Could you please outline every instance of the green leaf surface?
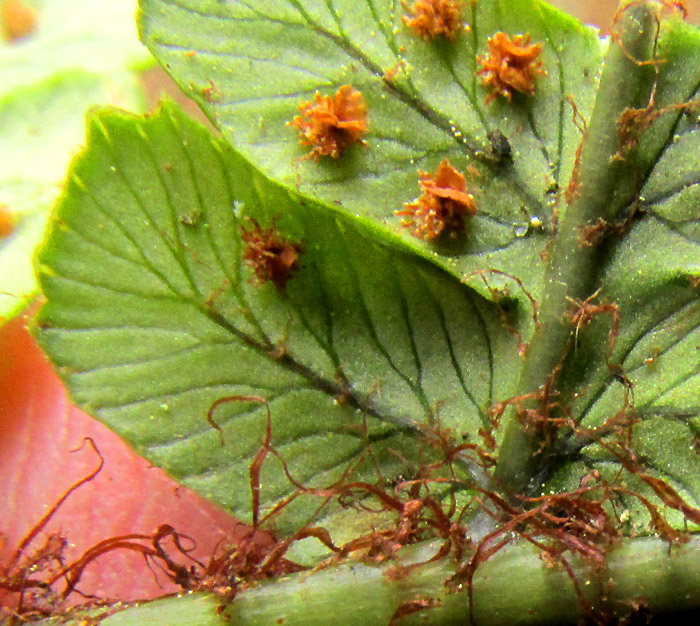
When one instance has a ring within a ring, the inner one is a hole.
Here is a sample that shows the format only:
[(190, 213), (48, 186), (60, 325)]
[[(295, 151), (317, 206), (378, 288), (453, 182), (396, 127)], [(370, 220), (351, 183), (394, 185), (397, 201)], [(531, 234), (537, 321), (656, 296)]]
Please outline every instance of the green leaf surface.
[(88, 108), (96, 104), (112, 104), (139, 109), (143, 107), (144, 97), (135, 72), (147, 65), (147, 52), (136, 37), (133, 21), (135, 3), (122, 0), (103, 1), (87, 0), (46, 0), (35, 4), (39, 12), (38, 29), (30, 37), (12, 43), (0, 42), (0, 155), (0, 206), (11, 213), (14, 227), (10, 236), (0, 240), (0, 267), (12, 269), (0, 272), (0, 321), (8, 319), (20, 311), (37, 289), (30, 261), (34, 250), (40, 240), (48, 211), (56, 199), (70, 159), (79, 146), (84, 133), (84, 117)]
[[(585, 119), (590, 116), (603, 48), (595, 32), (539, 0), (506, 0), (466, 3), (463, 16), (471, 30), (459, 33), (454, 43), (439, 37), (429, 43), (417, 37), (401, 20), (405, 10), (399, 0), (284, 0), (217, 2), (210, 0), (140, 0), (140, 34), (150, 49), (186, 92), (197, 100), (228, 140), (272, 178), (331, 204), (335, 209), (379, 226), (383, 234), (438, 264), (457, 277), (488, 267), (519, 275), (533, 294), (541, 289), (541, 251), (548, 231), (555, 197), (568, 183), (581, 134), (573, 120), (570, 96)], [(472, 167), (469, 183), (479, 208), (463, 241), (435, 246), (414, 238), (394, 212), (419, 195), (417, 169), (432, 171), (445, 156), (463, 172)], [(355, 147), (340, 159), (300, 160), (308, 149), (299, 145), (297, 131), (285, 125), (297, 114), (298, 103), (310, 100), (316, 91), (331, 95), (342, 84), (351, 84), (363, 93), (369, 107), (368, 147)], [(534, 97), (516, 94), (511, 104), (500, 98), (487, 106), (483, 103), (488, 92), (477, 76), (476, 56), (487, 54), (487, 39), (498, 31), (531, 34), (533, 41), (544, 43), (542, 58), (548, 75), (539, 77)], [(512, 146), (514, 158), (497, 165), (491, 158), (487, 132), (500, 129)], [(406, 63), (392, 83), (382, 77), (398, 63)], [(541, 218), (545, 230), (526, 229), (530, 216)], [(482, 283), (473, 286), (489, 295)]]
[[(512, 393), (518, 360), (509, 358), (517, 343), (504, 327), (493, 305), (430, 263), (386, 247), (373, 232), (265, 179), (227, 146), (169, 105), (147, 119), (109, 111), (95, 112), (88, 121), (88, 147), (76, 160), (36, 265), (47, 302), (38, 319), (37, 337), (58, 368), (77, 403), (122, 436), (143, 455), (181, 481), (245, 520), (251, 521), (250, 462), (264, 441), (266, 408), (257, 402), (231, 402), (218, 407), (214, 416), (225, 442), (206, 420), (213, 402), (227, 396), (262, 396), (268, 400), (272, 421), (272, 441), (296, 479), (310, 486), (328, 487), (351, 465), (354, 479), (376, 482), (378, 471), (368, 453), (368, 443), (384, 479), (414, 470), (419, 456), (429, 457), (416, 434), (439, 427), (471, 439), (487, 421), (487, 411), (498, 395)], [(250, 267), (242, 261), (241, 229), (252, 228), (251, 217), (267, 228), (274, 224), (290, 239), (302, 245), (301, 268), (282, 290), (271, 283), (256, 284)], [(264, 511), (296, 490), (273, 457), (263, 467), (261, 502)], [(310, 519), (319, 502), (317, 497), (299, 497), (275, 523), (279, 532), (291, 532)]]
[[(223, 4), (204, 0), (141, 0), (140, 26), (143, 39), (184, 90), (196, 98), (229, 140), (271, 177), (326, 202), (334, 212), (345, 212), (363, 223), (373, 224), (387, 241), (402, 240), (405, 245), (460, 277), (476, 270), (498, 269), (516, 274), (537, 298), (544, 274), (540, 256), (554, 201), (565, 211), (561, 190), (568, 184), (581, 134), (572, 116), (571, 98), (585, 123), (592, 110), (603, 47), (593, 32), (539, 1), (477, 2), (464, 13), (471, 31), (460, 34), (455, 41), (418, 39), (403, 22), (400, 2), (368, 0), (354, 3), (277, 0), (260, 4), (241, 1)], [(637, 445), (658, 471), (694, 503), (700, 496), (700, 478), (690, 414), (696, 405), (698, 361), (693, 282), (700, 266), (697, 250), (698, 136), (696, 108), (681, 106), (698, 99), (700, 38), (696, 29), (675, 18), (662, 21), (656, 42), (659, 72), (649, 65), (645, 88), (629, 96), (630, 106), (644, 108), (653, 82), (655, 107), (660, 113), (624, 157), (633, 166), (623, 169), (612, 203), (620, 220), (637, 213), (630, 232), (619, 245), (611, 243), (598, 268), (603, 302), (614, 302), (623, 313), (614, 359), (636, 386), (635, 400), (641, 412), (650, 416), (637, 430)], [(394, 211), (416, 196), (415, 168), (431, 170), (445, 156), (461, 169), (474, 165), (482, 175), (472, 180), (479, 209), (465, 241), (443, 249), (422, 244), (401, 227)], [(347, 82), (361, 90), (369, 105), (370, 132), (367, 148), (355, 148), (338, 161), (299, 159), (305, 153), (287, 122), (296, 114), (297, 105), (319, 91), (330, 94)], [(486, 40), (497, 31), (530, 33), (535, 41), (543, 41), (546, 77), (538, 79), (535, 96), (483, 105), (487, 90), (479, 83), (475, 58), (486, 51)], [(585, 425), (600, 424), (621, 408), (623, 388), (609, 369), (605, 349), (610, 323), (597, 320), (577, 341), (576, 353), (565, 367), (563, 389), (570, 391), (576, 419)], [(513, 163), (489, 163), (487, 130), (501, 129), (513, 147)], [(516, 227), (533, 214), (544, 219), (545, 230), (516, 237)], [(670, 469), (663, 442), (671, 427), (676, 434), (676, 468)], [(399, 60), (407, 64), (392, 83), (382, 78)], [(655, 346), (661, 336), (677, 342), (670, 360), (664, 355), (671, 347)], [(586, 470), (574, 463), (570, 475), (573, 484)], [(658, 350), (658, 365), (644, 363)], [(653, 417), (658, 407), (664, 407), (664, 417)], [(682, 416), (669, 426), (670, 413)]]
[[(284, 134), (289, 102), (322, 86), (316, 83), (281, 98), (271, 91), (299, 78), (288, 63), (309, 63), (314, 45), (324, 56), (361, 54), (329, 86), (351, 82), (362, 89), (378, 117), (394, 106), (404, 132), (416, 142), (435, 136), (433, 162), (457, 152), (487, 169), (479, 185), (504, 207), (523, 189), (545, 202), (552, 181), (566, 185), (581, 134), (564, 106), (570, 88), (584, 118), (591, 109), (600, 47), (593, 34), (540, 2), (478, 3), (471, 11), (471, 30), (453, 43), (415, 41), (395, 13), (391, 22), (379, 18), (394, 5), (363, 2), (355, 13), (326, 2), (312, 10), (303, 3), (269, 2), (262, 8), (244, 3), (142, 1), (142, 27), (150, 44), (175, 73), (188, 67), (186, 84), (214, 85), (222, 93), (207, 105), (223, 130), (224, 140), (215, 140), (168, 105), (159, 115), (144, 120), (113, 112), (94, 114), (89, 123), (89, 147), (75, 163), (39, 265), (48, 305), (42, 311), (38, 335), (80, 405), (105, 422), (154, 463), (243, 519), (252, 519), (249, 466), (264, 437), (266, 408), (255, 402), (231, 402), (216, 408), (226, 445), (205, 418), (214, 401), (229, 396), (259, 396), (269, 399), (274, 443), (298, 480), (317, 487), (331, 484), (350, 466), (358, 481), (378, 478), (366, 450), (369, 441), (383, 477), (407, 471), (423, 453), (418, 435), (431, 428), (447, 428), (470, 439), (488, 423), (489, 408), (514, 394), (523, 360), (494, 306), (454, 279), (467, 270), (511, 269), (529, 288), (544, 282), (540, 248), (551, 228), (512, 240), (504, 254), (519, 250), (509, 262), (488, 252), (441, 258), (437, 269), (413, 237), (396, 247), (388, 202), (407, 186), (388, 172), (401, 172), (386, 149), (395, 139), (380, 141), (337, 163), (298, 161), (298, 145)], [(587, 427), (598, 426), (621, 410), (625, 388), (615, 374), (623, 371), (632, 384), (639, 418), (633, 445), (652, 469), (691, 502), (700, 503), (700, 467), (697, 459), (698, 309), (695, 283), (700, 263), (693, 196), (698, 179), (697, 115), (692, 106), (700, 79), (689, 60), (700, 56), (698, 31), (674, 19), (663, 22), (656, 42), (659, 73), (650, 65), (645, 79), (660, 113), (630, 152), (612, 202), (627, 230), (607, 244), (596, 267), (605, 313), (576, 331), (574, 351), (564, 366), (558, 390), (575, 420)], [(548, 40), (555, 57), (578, 54), (578, 63), (549, 61), (535, 97), (482, 107), (484, 91), (473, 77), (473, 60), (489, 34), (500, 28)], [(253, 226), (277, 227), (303, 249), (301, 269), (284, 289), (251, 283), (252, 271), (243, 261), (242, 230)], [(515, 150), (513, 164), (490, 165), (472, 144), (498, 113)], [(593, 445), (578, 450), (573, 440), (573, 462), (556, 473), (550, 484), (576, 486), (591, 466), (620, 469), (615, 460)], [(269, 460), (264, 469), (261, 503), (264, 511), (295, 491), (277, 460)], [(371, 68), (390, 62), (393, 45), (405, 46), (411, 68), (403, 84), (388, 84)], [(287, 533), (312, 517), (317, 501), (312, 497), (298, 498), (276, 522)], [(289, 185), (292, 172), (326, 167), (345, 172), (330, 185)], [(451, 119), (460, 114), (460, 148), (424, 112), (443, 111)], [(435, 97), (425, 86), (447, 85), (446, 71), (463, 101)], [(366, 36), (359, 24), (366, 8), (387, 29)], [(282, 26), (293, 30), (297, 57), (274, 47), (287, 45), (277, 34)], [(268, 80), (261, 68), (274, 59), (285, 67), (284, 80)], [(513, 319), (526, 339), (533, 330), (528, 311), (521, 308)], [(621, 317), (612, 357), (605, 351), (617, 312)], [(368, 181), (360, 169), (371, 162), (385, 172)], [(272, 118), (281, 130), (264, 140), (250, 138), (268, 130)], [(232, 152), (225, 140), (236, 136), (244, 156)], [(459, 81), (469, 65), (472, 72), (469, 90)], [(645, 107), (643, 89), (629, 101)], [(264, 124), (252, 125), (252, 112), (264, 115)], [(253, 157), (263, 168), (259, 173), (243, 157)], [(647, 521), (643, 515), (633, 519), (642, 531)], [(264, 78), (254, 89), (253, 75)]]

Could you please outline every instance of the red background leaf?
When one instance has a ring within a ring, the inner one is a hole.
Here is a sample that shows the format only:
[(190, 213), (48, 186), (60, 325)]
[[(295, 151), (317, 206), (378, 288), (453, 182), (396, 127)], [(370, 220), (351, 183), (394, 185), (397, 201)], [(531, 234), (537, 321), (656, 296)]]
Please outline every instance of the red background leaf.
[[(73, 493), (35, 541), (42, 545), (47, 532), (61, 530), (71, 543), (67, 556), (72, 561), (102, 539), (121, 534), (138, 532), (150, 535), (159, 525), (167, 523), (196, 539), (198, 546), (195, 555), (206, 562), (218, 541), (226, 537), (237, 538), (246, 527), (184, 487), (179, 486), (162, 472), (134, 454), (116, 435), (71, 404), (58, 378), (25, 328), (27, 317), (23, 315), (0, 328), (0, 521), (0, 531), (5, 537), (4, 546), (0, 545), (0, 562), (7, 561), (23, 537), (70, 486), (95, 468), (99, 460), (87, 446), (72, 454), (69, 450), (79, 447), (85, 436), (92, 437), (105, 459), (105, 467), (96, 478)], [(161, 574), (158, 582), (140, 555), (121, 550), (101, 557), (88, 567), (79, 587), (84, 592), (125, 600), (163, 595), (177, 589)]]

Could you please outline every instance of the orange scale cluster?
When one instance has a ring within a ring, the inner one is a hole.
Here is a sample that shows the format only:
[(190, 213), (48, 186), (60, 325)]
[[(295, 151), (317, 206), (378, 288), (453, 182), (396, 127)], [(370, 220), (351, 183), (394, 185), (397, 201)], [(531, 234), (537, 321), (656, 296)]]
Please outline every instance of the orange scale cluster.
[(533, 95), (535, 91), (535, 78), (539, 75), (546, 75), (547, 71), (543, 68), (540, 56), (544, 47), (542, 43), (531, 43), (531, 38), (529, 34), (510, 37), (505, 32), (498, 32), (488, 40), (489, 55), (477, 57), (477, 61), (481, 66), (477, 73), (482, 76), (482, 83), (493, 91), (486, 98), (486, 105), (500, 95), (510, 101), (515, 92)]
[(304, 102), (299, 105), (301, 114), (286, 124), (298, 129), (301, 134), (300, 141), (302, 145), (311, 146), (312, 150), (305, 158), (319, 159), (322, 155), (337, 159), (348, 146), (357, 143), (364, 143), (362, 137), (369, 132), (367, 120), (367, 107), (361, 92), (349, 85), (341, 86), (333, 97), (316, 92), (313, 101)]
[(404, 15), (402, 19), (407, 26), (423, 39), (430, 40), (438, 36), (443, 36), (450, 40), (455, 39), (462, 28), (462, 11), (464, 3), (460, 0), (416, 0), (411, 7), (405, 7), (411, 16)]
[(262, 228), (254, 218), (248, 218), (250, 228), (241, 227), (241, 237), (245, 247), (242, 257), (255, 274), (254, 282), (260, 285), (271, 281), (279, 289), (284, 289), (293, 275), (300, 267), (300, 256), (303, 250), (301, 245), (286, 238), (274, 227), (267, 229)]
[(466, 229), (466, 218), (477, 214), (477, 207), (473, 197), (467, 190), (466, 180), (462, 173), (451, 165), (448, 159), (444, 159), (439, 165), (434, 177), (430, 172), (418, 171), (422, 194), (416, 201), (404, 204), (404, 209), (396, 211), (396, 215), (404, 217), (402, 225), (413, 229), (413, 235), (426, 240), (433, 240), (444, 235), (454, 237)]

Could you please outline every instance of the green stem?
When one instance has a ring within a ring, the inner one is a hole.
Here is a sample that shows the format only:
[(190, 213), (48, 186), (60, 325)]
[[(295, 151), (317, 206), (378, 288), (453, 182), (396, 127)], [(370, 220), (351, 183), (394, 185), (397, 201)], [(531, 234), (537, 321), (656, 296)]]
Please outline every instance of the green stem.
[[(633, 3), (625, 10), (621, 9), (629, 2), (623, 2), (604, 65), (594, 109), (583, 140), (579, 163), (574, 171), (580, 182), (575, 194), (560, 220), (552, 245), (545, 277), (546, 281), (539, 313), (539, 324), (533, 334), (518, 388), (518, 395), (537, 394), (554, 376), (568, 354), (574, 329), (571, 320), (572, 301), (584, 301), (596, 288), (599, 252), (595, 246), (582, 244), (583, 229), (601, 221), (610, 222), (615, 221), (620, 192), (620, 182), (633, 166), (617, 157), (619, 150), (618, 120), (626, 109), (647, 105), (653, 82), (653, 67), (633, 61), (651, 59), (656, 35), (658, 3), (652, 2)], [(509, 415), (495, 476), (500, 484), (515, 493), (523, 493), (536, 473), (541, 459), (541, 442), (535, 434), (522, 426), (517, 415)], [(537, 408), (538, 402), (530, 400), (528, 408)]]
[[(419, 599), (437, 599), (440, 605), (401, 620), (399, 624), (469, 624), (468, 592), (447, 593), (444, 583), (456, 572), (453, 560), (445, 558), (404, 575), (391, 576), (387, 573), (397, 565), (391, 562), (382, 566), (346, 563), (338, 567), (261, 586), (241, 594), (227, 610), (233, 625), (258, 626), (280, 623), (286, 626), (318, 625), (351, 626), (358, 624), (388, 624), (401, 604)], [(540, 558), (539, 551), (529, 544), (518, 544), (503, 550), (478, 568), (474, 577), (474, 622), (480, 626), (511, 624), (541, 624), (550, 621), (576, 623), (583, 615), (583, 608), (564, 569), (548, 567)], [(573, 567), (588, 600), (598, 605), (601, 592), (608, 592), (607, 581), (614, 581), (608, 605), (624, 611), (623, 601), (644, 596), (654, 612), (700, 607), (700, 570), (697, 566), (700, 547), (700, 541), (696, 540), (669, 553), (668, 544), (658, 539), (639, 539), (626, 541), (609, 555), (606, 571), (593, 578), (589, 569), (579, 561)]]
[[(402, 574), (398, 573), (396, 560), (377, 565), (349, 562), (312, 573), (303, 573), (245, 590), (228, 606), (222, 607), (215, 597), (197, 594), (165, 599), (124, 610), (100, 622), (101, 626), (181, 626), (195, 624), (202, 626), (273, 626), (280, 623), (286, 626), (354, 626), (358, 624), (389, 624), (396, 611), (402, 604), (419, 599), (437, 599), (437, 606), (408, 616), (398, 622), (401, 626), (413, 624), (468, 624), (470, 617), (467, 591), (447, 593), (444, 583), (456, 572), (453, 560), (446, 558)], [(700, 538), (695, 537), (688, 544), (670, 549), (666, 542), (654, 538), (626, 539), (610, 553), (605, 570), (594, 573), (580, 561), (573, 561), (574, 571), (587, 600), (610, 615), (623, 615), (629, 612), (629, 601), (643, 597), (653, 614), (700, 608)], [(521, 543), (507, 547), (477, 569), (474, 578), (474, 621), (480, 626), (515, 624), (575, 623), (584, 616), (582, 605), (567, 574), (560, 567), (548, 568), (532, 545)], [(425, 558), (440, 544), (408, 547), (412, 560)], [(83, 623), (77, 618), (73, 625)], [(607, 602), (601, 604), (603, 594)]]

